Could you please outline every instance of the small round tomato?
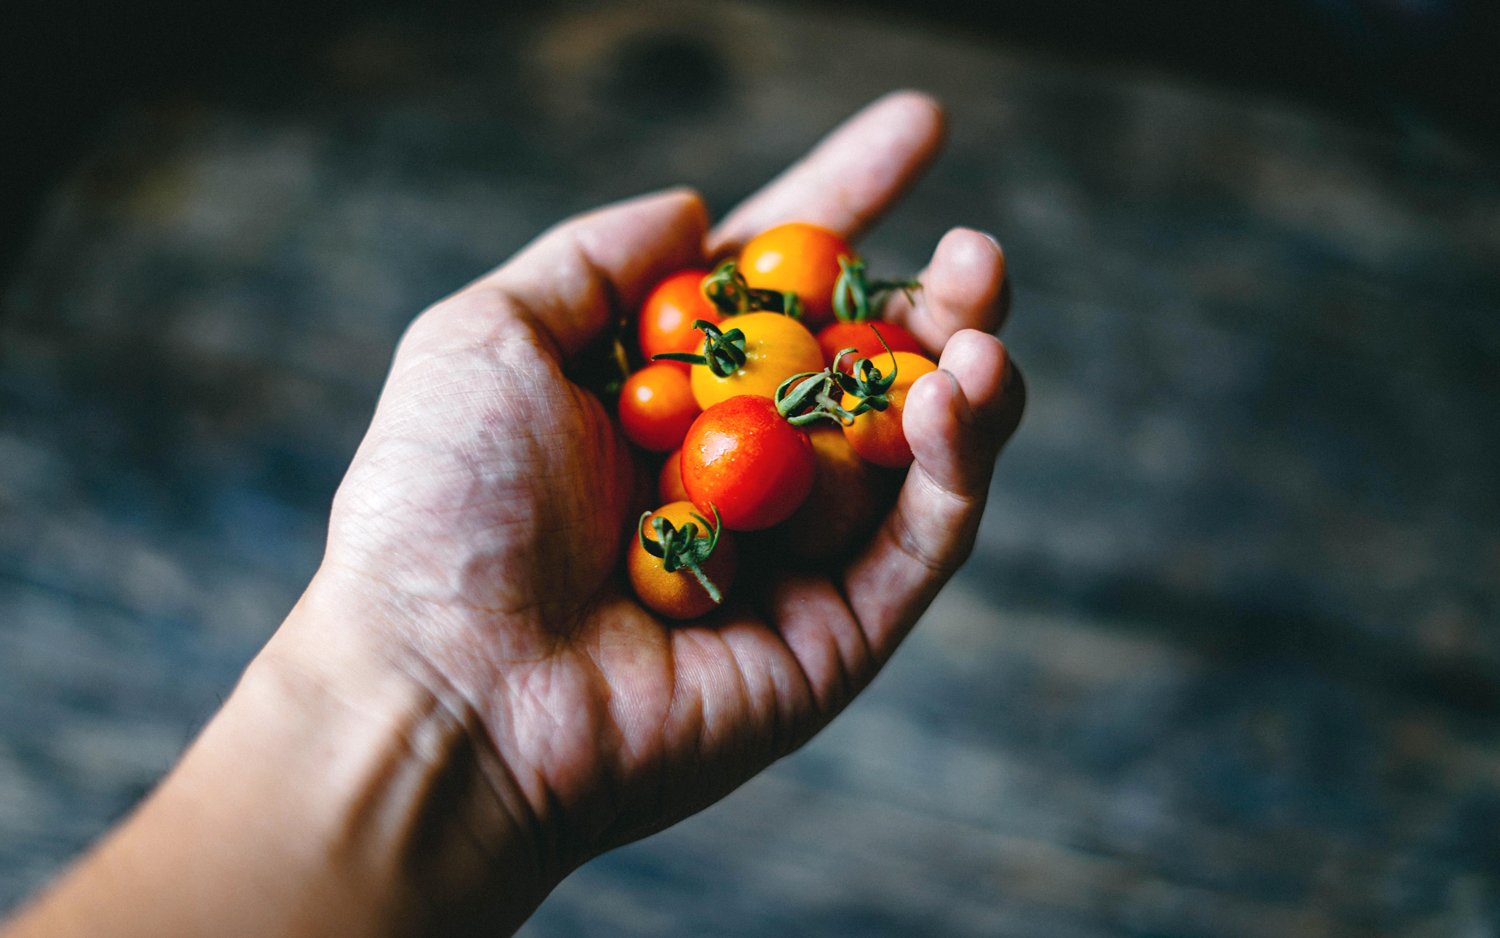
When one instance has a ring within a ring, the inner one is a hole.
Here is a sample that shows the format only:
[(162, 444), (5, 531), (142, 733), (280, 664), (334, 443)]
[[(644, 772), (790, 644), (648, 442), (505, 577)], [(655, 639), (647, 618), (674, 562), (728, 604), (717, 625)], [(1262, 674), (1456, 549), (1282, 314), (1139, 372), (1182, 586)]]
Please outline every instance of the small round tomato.
[(669, 362), (651, 364), (629, 376), (622, 387), (618, 404), (618, 412), (621, 426), (627, 438), (636, 445), (651, 451), (666, 452), (679, 446), (688, 429), (701, 410), (692, 392), (689, 377)]
[(839, 351), (852, 347), (857, 351), (841, 360), (841, 370), (847, 373), (855, 360), (862, 358), (872, 359), (878, 366), (889, 361), (886, 349), (922, 354), (924, 350), (914, 335), (904, 327), (894, 323), (865, 321), (867, 322), (834, 322), (823, 328), (816, 336), (824, 355), (825, 363), (831, 364)]
[(751, 288), (796, 293), (802, 302), (805, 320), (811, 329), (829, 321), (833, 314), (833, 292), (840, 273), (839, 257), (855, 259), (855, 252), (843, 238), (826, 228), (804, 222), (791, 222), (774, 227), (750, 239), (739, 253), (738, 269)]
[[(695, 320), (701, 320), (717, 324), (723, 317), (702, 293), (701, 284), (708, 271), (700, 269), (685, 269), (669, 276), (655, 286), (642, 305), (637, 324), (638, 345), (642, 356), (649, 362), (656, 354), (692, 352), (697, 348), (703, 335), (692, 327)], [(671, 366), (686, 372), (688, 365), (677, 361)]]
[(682, 482), (681, 469), (681, 452), (680, 448), (673, 451), (665, 460), (657, 479), (657, 494), (662, 503), (691, 500)]
[(838, 427), (829, 423), (816, 423), (807, 428), (815, 452), (816, 466), (813, 488), (805, 501), (786, 521), (775, 529), (776, 542), (791, 556), (801, 560), (819, 562), (845, 558), (856, 551), (894, 503), (899, 486), (899, 474), (878, 467), (860, 457)]
[[(674, 619), (689, 619), (703, 615), (717, 607), (732, 586), (737, 566), (737, 550), (732, 534), (715, 527), (710, 517), (701, 516), (689, 501), (670, 502), (642, 517), (627, 552), (626, 567), (632, 588), (643, 604), (660, 614)], [(664, 532), (667, 536), (665, 545), (660, 537)]]
[[(896, 352), (894, 366), (895, 379), (883, 396), (888, 404), (884, 410), (871, 409), (857, 416), (853, 423), (842, 428), (845, 436), (861, 457), (878, 465), (893, 468), (903, 468), (911, 464), (913, 455), (903, 430), (902, 413), (907, 391), (920, 376), (936, 370), (936, 364), (922, 356), (907, 352)], [(852, 410), (862, 402), (860, 396), (845, 392), (841, 404), (847, 410)], [(874, 359), (877, 368), (881, 368), (880, 359)], [(890, 362), (891, 356), (886, 354), (885, 361)], [(887, 376), (892, 371), (882, 369)]]
[(692, 425), (683, 444), (681, 459), (682, 481), (693, 502), (705, 513), (717, 510), (725, 526), (733, 530), (760, 530), (779, 523), (797, 509), (812, 488), (816, 462), (813, 447), (805, 432), (791, 424), (779, 414), (775, 403), (768, 397), (741, 394), (707, 408)]
[[(703, 409), (738, 395), (754, 395), (771, 398), (780, 383), (793, 374), (819, 370), (824, 367), (821, 350), (815, 337), (798, 321), (779, 313), (769, 312), (753, 312), (731, 317), (723, 323), (725, 339), (738, 330), (743, 334), (743, 343), (735, 343), (743, 353), (744, 362), (727, 375), (719, 375), (710, 364), (694, 364), (691, 370), (693, 395)], [(710, 355), (710, 343), (718, 341), (709, 337), (699, 346), (698, 355)]]

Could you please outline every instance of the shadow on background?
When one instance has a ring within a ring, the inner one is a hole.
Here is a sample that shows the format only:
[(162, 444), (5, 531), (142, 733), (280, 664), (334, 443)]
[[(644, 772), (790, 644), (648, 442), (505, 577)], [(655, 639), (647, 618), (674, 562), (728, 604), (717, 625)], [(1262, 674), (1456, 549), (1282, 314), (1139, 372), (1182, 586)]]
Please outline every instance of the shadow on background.
[[(920, 16), (900, 0), (827, 0), (824, 6), (854, 18), (874, 13), (904, 21), (915, 31), (937, 30), (1057, 52), (1080, 61), (1144, 66), (1216, 83), (1307, 101), (1349, 119), (1379, 125), (1394, 122), (1438, 129), (1493, 147), (1500, 138), (1500, 55), (1500, 7), (1477, 0), (1232, 0), (1217, 3), (1077, 0), (993, 3), (980, 0), (939, 0), (922, 4)], [(250, 68), (267, 100), (305, 93), (310, 79), (305, 60), (351, 15), (418, 9), (424, 19), (458, 25), (493, 14), (493, 5), (469, 0), (414, 3), (409, 0), (334, 0), (313, 4), (271, 0), (230, 0), (220, 3), (145, 0), (127, 5), (102, 5), (79, 0), (19, 0), (0, 14), (0, 102), (7, 117), (7, 144), (0, 156), (0, 206), (8, 207), (0, 227), (0, 283), (35, 216), (38, 198), (112, 104), (202, 85)], [(638, 87), (646, 96), (663, 87), (692, 88), (658, 72), (685, 65), (668, 50), (644, 64), (657, 74)], [(536, 14), (568, 3), (534, 3)]]

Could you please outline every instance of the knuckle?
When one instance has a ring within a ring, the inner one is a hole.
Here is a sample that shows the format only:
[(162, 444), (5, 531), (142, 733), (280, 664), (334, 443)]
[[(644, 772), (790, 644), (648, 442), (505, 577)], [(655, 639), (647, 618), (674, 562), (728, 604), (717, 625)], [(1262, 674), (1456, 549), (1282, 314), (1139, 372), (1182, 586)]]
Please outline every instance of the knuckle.
[(943, 578), (950, 576), (958, 567), (967, 555), (962, 537), (956, 542), (952, 537), (953, 526), (941, 524), (917, 526), (907, 512), (898, 510), (892, 517), (890, 532), (892, 540), (898, 550), (930, 574)]

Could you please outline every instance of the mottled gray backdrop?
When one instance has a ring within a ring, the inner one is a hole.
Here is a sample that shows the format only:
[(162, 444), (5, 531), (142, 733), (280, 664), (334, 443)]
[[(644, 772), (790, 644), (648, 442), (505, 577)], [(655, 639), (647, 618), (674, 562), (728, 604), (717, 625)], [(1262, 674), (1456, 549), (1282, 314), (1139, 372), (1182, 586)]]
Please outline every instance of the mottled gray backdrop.
[(570, 212), (670, 183), (698, 185), (721, 212), (865, 101), (896, 86), (924, 87), (952, 108), (951, 148), (900, 210), (862, 246), (878, 271), (915, 270), (950, 224), (993, 230), (1010, 256), (1016, 311), (1005, 335), (1033, 391), (1027, 422), (1001, 464), (977, 553), (874, 688), (821, 738), (697, 819), (590, 864), (557, 891), (525, 935), (1495, 936), (1500, 926), (1500, 162), (1432, 128), (1346, 119), (1324, 108), (1133, 66), (1094, 64), (849, 11), (654, 1), (482, 16), (465, 27), (389, 11), (349, 16), (280, 80), (269, 52), (193, 86), (115, 103), (50, 190), (0, 302), (0, 909), (22, 900), (144, 794), (212, 711), (316, 567), (330, 496), (367, 420), (395, 342), (408, 318)]

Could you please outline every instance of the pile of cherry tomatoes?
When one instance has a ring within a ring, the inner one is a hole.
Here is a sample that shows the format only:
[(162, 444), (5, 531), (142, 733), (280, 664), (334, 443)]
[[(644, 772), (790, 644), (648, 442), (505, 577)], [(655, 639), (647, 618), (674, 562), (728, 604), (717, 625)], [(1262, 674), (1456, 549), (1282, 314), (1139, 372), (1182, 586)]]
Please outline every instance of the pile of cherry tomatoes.
[(635, 336), (637, 349), (615, 348), (617, 362), (640, 362), (619, 387), (617, 415), (625, 436), (641, 450), (667, 455), (657, 484), (660, 507), (641, 515), (625, 562), (632, 587), (645, 605), (668, 617), (684, 619), (701, 616), (721, 604), (734, 582), (738, 552), (733, 532), (766, 531), (780, 553), (806, 563), (830, 561), (853, 551), (891, 505), (903, 471), (913, 459), (902, 428), (903, 402), (913, 381), (936, 368), (913, 335), (896, 323), (875, 322), (884, 299), (897, 290), (914, 291), (915, 281), (871, 281), (857, 255), (839, 235), (810, 223), (788, 223), (761, 233), (715, 270), (689, 269), (672, 274), (655, 286), (625, 334)]

